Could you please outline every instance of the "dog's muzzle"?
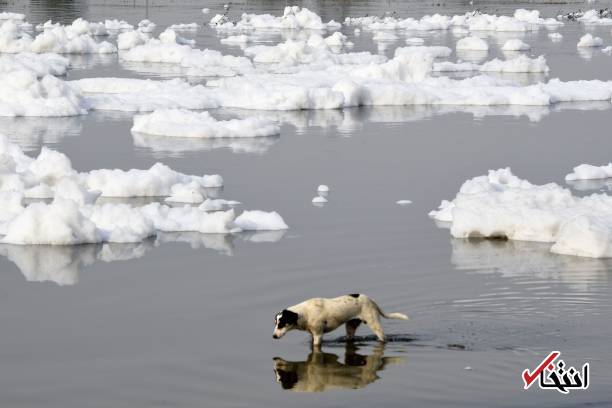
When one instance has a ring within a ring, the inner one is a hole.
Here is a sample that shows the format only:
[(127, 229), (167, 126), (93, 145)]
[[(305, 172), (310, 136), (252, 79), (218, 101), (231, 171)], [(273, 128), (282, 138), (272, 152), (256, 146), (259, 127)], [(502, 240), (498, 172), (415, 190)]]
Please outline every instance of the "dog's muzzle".
[(279, 336), (277, 334), (273, 334), (272, 338), (273, 336), (273, 339), (279, 339)]

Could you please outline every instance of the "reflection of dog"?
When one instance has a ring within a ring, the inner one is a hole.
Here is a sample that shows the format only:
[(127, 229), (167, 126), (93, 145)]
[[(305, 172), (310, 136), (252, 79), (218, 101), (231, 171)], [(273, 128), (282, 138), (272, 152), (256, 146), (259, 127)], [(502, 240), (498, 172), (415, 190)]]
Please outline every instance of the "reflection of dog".
[(359, 349), (351, 343), (347, 343), (346, 348), (344, 364), (338, 361), (339, 357), (335, 354), (322, 352), (319, 347), (314, 347), (306, 361), (292, 362), (278, 357), (274, 357), (274, 369), (277, 382), (281, 384), (283, 389), (301, 392), (321, 392), (333, 389), (355, 389), (362, 388), (379, 379), (377, 372), (384, 369), (387, 364), (400, 362), (404, 359), (400, 357), (383, 357), (384, 345), (378, 344), (374, 347), (372, 355), (360, 355), (355, 352)]
[(329, 333), (345, 323), (347, 337), (352, 338), (357, 328), (362, 322), (370, 327), (380, 341), (385, 341), (385, 336), (380, 323), (380, 317), (407, 320), (408, 316), (401, 313), (384, 313), (376, 303), (364, 294), (352, 294), (331, 299), (319, 298), (313, 298), (288, 308), (278, 313), (275, 318), (275, 327), (273, 338), (278, 339), (291, 330), (295, 329), (309, 332), (312, 337), (312, 342), (315, 346), (320, 344), (323, 333)]

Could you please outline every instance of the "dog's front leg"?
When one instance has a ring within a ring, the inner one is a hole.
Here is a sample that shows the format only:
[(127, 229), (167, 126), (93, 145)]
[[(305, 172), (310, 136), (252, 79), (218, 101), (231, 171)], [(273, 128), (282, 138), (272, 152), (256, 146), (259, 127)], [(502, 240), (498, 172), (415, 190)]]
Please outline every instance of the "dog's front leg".
[(322, 339), (322, 332), (318, 331), (313, 331), (311, 332), (312, 338), (312, 345), (315, 347), (320, 347)]

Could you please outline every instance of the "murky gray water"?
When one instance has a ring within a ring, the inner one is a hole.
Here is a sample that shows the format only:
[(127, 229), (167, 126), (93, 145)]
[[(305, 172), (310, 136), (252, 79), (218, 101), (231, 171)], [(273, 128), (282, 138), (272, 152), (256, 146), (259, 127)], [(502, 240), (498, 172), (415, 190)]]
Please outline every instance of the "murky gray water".
[[(612, 356), (610, 350), (612, 299), (612, 262), (549, 254), (547, 245), (517, 242), (454, 240), (426, 216), (443, 199), (453, 197), (463, 181), (493, 168), (511, 166), (516, 174), (535, 183), (558, 182), (579, 162), (606, 164), (610, 159), (610, 103), (552, 107), (470, 108), (392, 107), (278, 114), (284, 123), (280, 137), (243, 141), (179, 141), (130, 135), (131, 114), (99, 112), (76, 118), (0, 118), (0, 130), (34, 154), (45, 144), (68, 154), (77, 169), (148, 167), (159, 160), (184, 173), (220, 173), (227, 183), (221, 195), (247, 203), (249, 208), (277, 209), (292, 228), (286, 232), (235, 236), (168, 234), (141, 244), (62, 247), (0, 246), (0, 405), (10, 407), (128, 407), (415, 406), (611, 406)], [(336, 342), (325, 343), (321, 353), (311, 353), (304, 333), (292, 333), (279, 342), (271, 339), (275, 312), (311, 296), (333, 296), (354, 292), (368, 293), (386, 309), (407, 312), (411, 322), (384, 321), (392, 341), (383, 346), (367, 339), (352, 346)], [(131, 2), (9, 2), (10, 10), (27, 12), (30, 21), (121, 18), (133, 24), (147, 16), (161, 27), (171, 23), (205, 22), (200, 8), (221, 9), (222, 3), (151, 1), (148, 13), (140, 0), (134, 8)], [(596, 52), (588, 59), (577, 54), (575, 44), (585, 28), (575, 23), (561, 29), (565, 40), (557, 44), (546, 38), (546, 30), (524, 35), (534, 55), (545, 54), (554, 78), (612, 79), (612, 57)], [(591, 388), (564, 396), (554, 391), (522, 390), (521, 370), (534, 368), (550, 350), (560, 350), (568, 363), (578, 366), (591, 361)], [(328, 20), (395, 10), (402, 16), (438, 12), (452, 15), (473, 8), (466, 2), (424, 2), (302, 2)], [(121, 66), (114, 56), (101, 60), (78, 59), (68, 78), (95, 76), (160, 76), (147, 66)], [(487, 12), (510, 12), (518, 7), (539, 7), (547, 16), (584, 7), (582, 3), (556, 5), (476, 3)], [(216, 33), (206, 27), (197, 31), (197, 45), (239, 54), (239, 49), (221, 46)], [(251, 1), (233, 5), (235, 11), (280, 12), (285, 2)], [(310, 204), (317, 184), (331, 185), (330, 202), (321, 209)], [(610, 188), (605, 182), (571, 186), (580, 194)], [(432, 33), (431, 44), (454, 44), (450, 33)], [(363, 33), (354, 48), (372, 50), (371, 36)], [(593, 29), (610, 43), (610, 27)], [(243, 116), (252, 112), (222, 111), (217, 116)], [(414, 201), (409, 207), (394, 204), (400, 198)], [(283, 388), (330, 392), (292, 393)]]

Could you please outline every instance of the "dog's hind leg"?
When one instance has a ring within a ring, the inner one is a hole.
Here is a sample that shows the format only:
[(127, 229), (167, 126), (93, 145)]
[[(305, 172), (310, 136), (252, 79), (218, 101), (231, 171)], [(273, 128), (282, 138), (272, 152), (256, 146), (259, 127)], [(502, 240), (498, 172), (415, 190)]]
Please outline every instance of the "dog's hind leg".
[(364, 307), (360, 316), (361, 320), (368, 326), (381, 342), (385, 342), (386, 340), (380, 321), (380, 315), (376, 306), (374, 302), (370, 300), (369, 307)]
[(368, 325), (372, 331), (377, 337), (379, 341), (383, 342), (387, 341), (378, 316), (372, 316), (372, 318), (368, 321)]
[(347, 321), (345, 325), (347, 340), (351, 340), (354, 338), (356, 330), (361, 323), (361, 319), (352, 319), (348, 321)]

